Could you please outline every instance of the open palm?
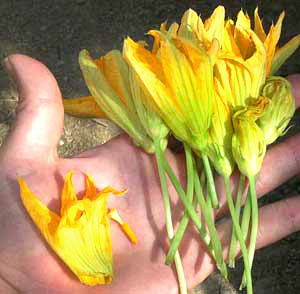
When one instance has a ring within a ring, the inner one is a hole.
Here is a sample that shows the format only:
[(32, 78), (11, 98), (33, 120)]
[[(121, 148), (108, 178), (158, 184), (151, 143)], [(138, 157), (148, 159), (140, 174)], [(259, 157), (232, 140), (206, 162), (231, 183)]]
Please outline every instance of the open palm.
[[(31, 58), (20, 55), (12, 55), (6, 63), (6, 67), (17, 83), (20, 96), (17, 118), (8, 138), (0, 150), (0, 292), (7, 293), (21, 292), (26, 293), (85, 293), (137, 293), (178, 293), (176, 275), (172, 268), (164, 265), (165, 254), (168, 248), (160, 190), (159, 180), (154, 158), (135, 147), (127, 136), (123, 135), (102, 146), (85, 152), (73, 158), (67, 159), (58, 158), (56, 149), (63, 127), (63, 109), (60, 92), (55, 80), (46, 67)], [(128, 189), (128, 194), (121, 198), (110, 196), (109, 207), (118, 209), (122, 217), (132, 228), (139, 240), (139, 244), (133, 247), (116, 224), (112, 224), (112, 235), (114, 262), (114, 278), (111, 286), (89, 287), (82, 285), (46, 244), (24, 209), (20, 200), (17, 176), (22, 176), (32, 191), (52, 210), (58, 212), (60, 207), (60, 196), (65, 174), (70, 170), (77, 171), (73, 179), (77, 192), (84, 191), (84, 172), (92, 175), (99, 189), (109, 185), (117, 189)], [(257, 185), (257, 192), (260, 197), (300, 171), (300, 138), (299, 134), (285, 142), (275, 146), (267, 154)], [(260, 214), (260, 231), (256, 247), (262, 247), (300, 229), (300, 199), (296, 197), (263, 207)], [(191, 225), (180, 249), (188, 285), (192, 287), (207, 277), (214, 269), (213, 263), (200, 241), (195, 229)], [(168, 159), (184, 185), (184, 159), (182, 155), (175, 155), (168, 151)], [(224, 245), (228, 244), (230, 237), (231, 223), (225, 220), (218, 228)], [(182, 210), (174, 190), (170, 187), (175, 222), (179, 219)], [(222, 204), (216, 218), (226, 215), (227, 209), (222, 196), (222, 186), (218, 185)], [(291, 78), (298, 101), (299, 95), (300, 76), (295, 76)]]

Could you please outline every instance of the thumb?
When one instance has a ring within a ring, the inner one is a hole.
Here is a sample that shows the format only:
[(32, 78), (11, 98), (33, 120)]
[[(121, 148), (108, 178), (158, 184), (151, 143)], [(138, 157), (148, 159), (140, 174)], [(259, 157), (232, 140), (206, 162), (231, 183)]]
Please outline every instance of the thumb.
[(6, 70), (16, 84), (19, 95), (19, 101), (17, 109), (16, 119), (12, 127), (10, 134), (1, 149), (1, 157), (12, 162), (12, 160), (17, 162), (25, 160), (34, 161), (46, 161), (48, 162), (57, 158), (56, 148), (63, 128), (63, 107), (61, 95), (56, 80), (47, 68), (39, 62), (27, 56), (17, 54), (11, 55), (4, 60), (3, 65)]

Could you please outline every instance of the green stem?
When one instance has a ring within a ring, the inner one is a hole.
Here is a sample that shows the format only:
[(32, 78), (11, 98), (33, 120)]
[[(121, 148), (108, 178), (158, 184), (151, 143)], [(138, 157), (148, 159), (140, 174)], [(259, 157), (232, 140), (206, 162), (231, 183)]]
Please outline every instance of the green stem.
[(248, 254), (245, 242), (243, 238), (242, 233), (236, 213), (234, 206), (234, 204), (232, 198), (230, 184), (230, 179), (228, 176), (224, 176), (224, 180), (226, 193), (227, 201), (232, 220), (233, 224), (234, 230), (239, 241), (241, 250), (243, 256), (245, 268), (245, 276), (247, 284), (247, 294), (252, 294), (253, 292), (252, 285), (251, 268), (249, 263)]
[[(187, 226), (189, 222), (189, 216), (187, 211), (185, 210), (184, 214), (180, 222), (179, 226), (171, 243), (170, 248), (165, 261), (165, 264), (170, 265), (173, 261), (175, 253), (178, 249), (180, 243), (186, 230)], [(193, 157), (191, 149), (189, 145), (185, 143), (184, 144), (185, 154), (186, 158), (187, 180), (187, 191), (186, 195), (187, 199), (191, 202), (193, 202), (194, 188), (194, 170)], [(193, 207), (194, 205), (196, 203), (193, 203)]]
[[(163, 155), (161, 149), (160, 144), (160, 140), (154, 142), (155, 146), (155, 152), (157, 164), (158, 169), (160, 178), (162, 195), (165, 214), (165, 218), (167, 233), (170, 241), (174, 237), (174, 233), (171, 214), (171, 209), (169, 197), (168, 193), (168, 189), (166, 177), (164, 171), (162, 160)], [(187, 288), (182, 265), (181, 259), (178, 251), (177, 250), (174, 257), (175, 263), (179, 283), (180, 293), (183, 294), (187, 294)]]
[[(236, 200), (235, 209), (236, 217), (238, 221), (240, 218), (241, 205), (243, 192), (244, 190), (245, 176), (241, 174), (240, 176), (239, 183)], [(235, 258), (236, 254), (237, 238), (236, 233), (233, 227), (232, 232), (232, 236), (230, 245), (229, 256), (229, 267), (234, 268), (235, 266)]]
[(251, 213), (251, 201), (250, 192), (248, 191), (246, 198), (245, 206), (244, 206), (242, 219), (242, 223), (241, 227), (244, 240), (246, 241), (247, 239), (249, 228), (250, 219)]
[(178, 180), (174, 174), (168, 162), (163, 157), (162, 161), (163, 159), (164, 168), (167, 174), (179, 196), (183, 204), (195, 226), (199, 232), (201, 238), (203, 242), (207, 247), (212, 254), (211, 242), (210, 244), (210, 238), (206, 231), (205, 227), (202, 224), (198, 214), (196, 213), (192, 203), (189, 202), (186, 196), (184, 191), (181, 186)]
[(223, 257), (222, 250), (221, 242), (220, 240), (215, 226), (210, 213), (211, 213), (205, 200), (200, 183), (200, 182), (197, 171), (195, 171), (195, 190), (198, 201), (207, 226), (211, 237), (211, 241), (213, 245), (215, 256), (216, 263), (217, 267), (220, 271), (223, 276), (223, 277), (227, 278), (227, 270), (225, 262)]
[(211, 198), (211, 200), (213, 208), (219, 208), (219, 204), (217, 194), (215, 188), (214, 180), (208, 157), (204, 152), (203, 154), (201, 154), (207, 179), (208, 185), (208, 194)]
[[(254, 256), (256, 245), (257, 236), (258, 230), (258, 206), (256, 194), (256, 176), (248, 176), (250, 187), (251, 210), (251, 232), (249, 246), (249, 258), (250, 268), (253, 268), (252, 267)], [(245, 284), (245, 272), (243, 275), (242, 284), (242, 288)]]

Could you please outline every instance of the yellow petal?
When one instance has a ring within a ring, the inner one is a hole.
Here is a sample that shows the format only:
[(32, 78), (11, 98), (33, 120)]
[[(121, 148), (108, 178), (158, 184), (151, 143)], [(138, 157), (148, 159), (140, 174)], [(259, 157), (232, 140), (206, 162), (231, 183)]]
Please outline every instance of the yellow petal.
[[(187, 138), (188, 136), (184, 123), (183, 115), (181, 114), (180, 109), (174, 100), (174, 96), (169, 87), (164, 72), (162, 65), (158, 57), (150, 52), (128, 37), (124, 42), (123, 52), (126, 59), (134, 71), (137, 75), (141, 82), (141, 86), (149, 93), (149, 98), (155, 110), (162, 118), (168, 126), (173, 130), (172, 126), (178, 126), (177, 131), (181, 138), (182, 137)], [(150, 31), (151, 35), (156, 32)], [(158, 38), (159, 34), (157, 34)]]
[(242, 55), (239, 48), (236, 43), (234, 37), (234, 25), (233, 21), (229, 19), (229, 20), (226, 21), (225, 26), (224, 32), (223, 47), (224, 51), (228, 52), (232, 52), (235, 56), (240, 57), (242, 57)]
[[(91, 286), (98, 284), (111, 282), (112, 276), (112, 246), (111, 241), (109, 220), (107, 216), (107, 197), (99, 197), (93, 201), (87, 199), (81, 200), (71, 206), (65, 215), (63, 215), (55, 236), (53, 238), (53, 247), (56, 252), (79, 278), (83, 282)], [(71, 219), (74, 215), (77, 218)]]
[(210, 142), (207, 149), (208, 151), (208, 155), (212, 162), (215, 168), (219, 173), (223, 175), (230, 176), (233, 170), (234, 162), (231, 150), (231, 144), (233, 129), (231, 121), (231, 112), (228, 103), (226, 90), (222, 87), (221, 81), (216, 78), (214, 80), (214, 87), (216, 91), (215, 99), (213, 99), (213, 107), (212, 126), (210, 130)]
[(63, 215), (65, 214), (68, 209), (73, 203), (77, 201), (76, 193), (72, 182), (73, 171), (69, 171), (66, 176), (64, 185), (61, 197), (61, 209), (60, 214)]
[(266, 34), (263, 27), (261, 20), (258, 13), (258, 8), (256, 8), (254, 14), (255, 28), (254, 30), (255, 32), (258, 36), (262, 42), (264, 42), (266, 38)]
[(181, 23), (178, 32), (178, 36), (181, 37), (185, 38), (192, 41), (195, 40), (195, 32), (197, 29), (198, 18), (198, 14), (193, 10), (191, 9), (187, 9), (181, 19)]
[(94, 97), (90, 96), (82, 96), (84, 97), (68, 99), (63, 99), (64, 110), (67, 114), (78, 117), (91, 118), (105, 118), (107, 117), (104, 112), (100, 109), (99, 105), (95, 101)]
[(112, 209), (109, 213), (109, 217), (118, 223), (121, 227), (123, 231), (129, 239), (133, 244), (137, 244), (138, 243), (138, 239), (137, 238), (133, 232), (128, 224), (123, 222), (123, 221), (119, 215), (116, 209)]
[(276, 23), (275, 28), (275, 46), (276, 46), (280, 38), (282, 26), (283, 20), (285, 16), (285, 12), (283, 11), (280, 15)]
[(251, 35), (252, 30), (250, 29), (246, 26), (236, 24), (234, 31), (234, 39), (244, 60), (248, 59), (250, 57), (254, 54), (256, 48)]
[(122, 57), (120, 51), (116, 50), (112, 50), (106, 54), (106, 55), (95, 61), (101, 71), (105, 77), (107, 81), (119, 98), (124, 104), (124, 105), (132, 110), (134, 109), (130, 91), (129, 78), (129, 70), (128, 66)]
[(252, 40), (254, 45), (255, 51), (252, 56), (249, 57), (246, 61), (247, 65), (250, 70), (252, 79), (252, 83), (250, 95), (253, 97), (258, 97), (261, 86), (264, 84), (266, 77), (266, 68), (267, 62), (266, 51), (264, 46), (262, 42), (255, 33), (251, 30), (249, 30), (249, 36)]
[(204, 27), (206, 31), (206, 37), (210, 42), (214, 39), (217, 39), (221, 45), (223, 42), (224, 26), (225, 8), (222, 6), (218, 6), (213, 12), (211, 16), (205, 21), (204, 26)]
[(229, 104), (233, 109), (237, 107), (245, 105), (245, 101), (250, 95), (252, 84), (252, 80), (251, 73), (245, 63), (240, 59), (236, 58), (232, 58), (232, 56), (222, 55), (222, 59), (218, 60), (215, 65), (215, 75), (218, 80), (222, 83), (222, 87), (226, 90), (226, 97)]
[(236, 27), (242, 27), (247, 30), (251, 29), (251, 24), (249, 16), (246, 14), (241, 10), (240, 10), (237, 16)]
[(48, 243), (51, 241), (52, 237), (56, 230), (60, 221), (60, 217), (55, 213), (51, 211), (31, 192), (28, 187), (26, 183), (23, 179), (19, 177), (18, 180), (20, 188), (20, 194), (22, 202), (26, 210), (29, 214), (33, 221), (37, 226)]
[(276, 47), (280, 37), (281, 31), (282, 23), (284, 16), (284, 12), (282, 12), (275, 26), (272, 24), (269, 32), (264, 42), (264, 45), (266, 49), (267, 58), (266, 71), (267, 77), (270, 74), (272, 61), (275, 53)]
[[(170, 75), (170, 84), (173, 83), (174, 92), (178, 93), (181, 89), (177, 89), (179, 83), (183, 82), (186, 88), (185, 97), (183, 94), (183, 100), (179, 100), (179, 103), (183, 105), (186, 103), (186, 100), (191, 100), (192, 106), (195, 112), (199, 112), (199, 116), (206, 117), (203, 121), (207, 119), (210, 121), (209, 115), (210, 116), (212, 104), (212, 86), (213, 80), (211, 58), (204, 50), (201, 50), (194, 46), (190, 43), (180, 39), (174, 39), (174, 43), (179, 52), (183, 53), (182, 55), (178, 55), (178, 59), (170, 59), (175, 61), (173, 69), (176, 70), (177, 65), (182, 68), (180, 72), (178, 72), (178, 78)], [(215, 38), (216, 49), (213, 47), (212, 54), (217, 55), (218, 47), (218, 42)], [(165, 66), (168, 66), (168, 56), (165, 57)], [(192, 69), (192, 73), (189, 73), (188, 69)], [(188, 108), (185, 108), (187, 112), (189, 112)], [(164, 72), (168, 72), (167, 68)]]
[[(176, 39), (172, 42), (168, 40), (161, 44), (161, 59), (163, 68), (168, 84), (172, 90), (174, 103), (183, 115), (185, 124), (189, 130), (192, 142), (195, 148), (203, 148), (207, 143), (204, 137), (207, 136), (207, 132), (211, 122), (212, 104), (212, 65), (209, 57), (203, 50), (199, 50), (186, 40), (182, 39)], [(174, 132), (176, 131), (172, 128)]]

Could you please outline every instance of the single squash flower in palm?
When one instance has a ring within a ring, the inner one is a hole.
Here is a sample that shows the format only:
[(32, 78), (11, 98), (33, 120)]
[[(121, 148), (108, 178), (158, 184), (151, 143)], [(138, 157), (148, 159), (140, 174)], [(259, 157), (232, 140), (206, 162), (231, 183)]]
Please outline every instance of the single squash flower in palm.
[(294, 114), (295, 110), (295, 102), (293, 97), (290, 83), (285, 78), (273, 76), (268, 78), (266, 82), (261, 91), (261, 95), (265, 97), (269, 98), (269, 104), (266, 109), (262, 116), (259, 118), (258, 123), (264, 134), (267, 145), (273, 143), (279, 136), (284, 135), (287, 130), (288, 124)]
[(49, 245), (55, 252), (66, 264), (79, 279), (83, 283), (87, 285), (92, 286), (99, 284), (111, 284), (113, 273), (112, 244), (111, 240), (109, 219), (112, 219), (119, 223), (124, 233), (128, 236), (132, 243), (137, 244), (137, 239), (127, 224), (123, 222), (115, 209), (109, 211), (107, 207), (107, 200), (110, 195), (120, 196), (124, 195), (126, 191), (119, 192), (110, 187), (105, 188), (98, 192), (92, 178), (88, 174), (86, 181), (86, 192), (81, 200), (78, 199), (72, 182), (72, 172), (67, 173), (61, 197), (61, 205), (60, 214), (57, 214), (46, 207), (29, 189), (25, 181), (21, 178), (18, 179), (20, 187), (21, 199), (26, 210), (34, 222)]
[(207, 147), (208, 139), (208, 131), (211, 124), (212, 108), (213, 74), (212, 69), (213, 65), (209, 54), (204, 50), (198, 48), (186, 39), (180, 38), (170, 38), (158, 31), (150, 31), (150, 35), (154, 35), (155, 39), (159, 39), (159, 48), (156, 54), (147, 50), (140, 44), (128, 38), (124, 41), (124, 56), (142, 83), (142, 87), (146, 89), (149, 94), (148, 96), (154, 108), (177, 138), (188, 143), (194, 148), (199, 150), (203, 150)]

